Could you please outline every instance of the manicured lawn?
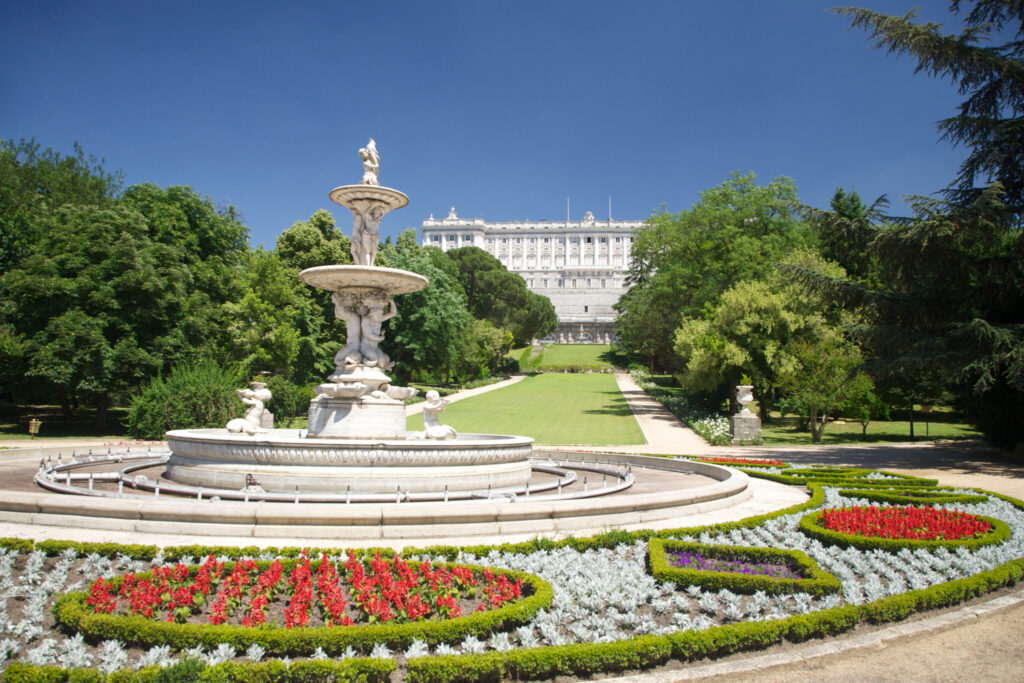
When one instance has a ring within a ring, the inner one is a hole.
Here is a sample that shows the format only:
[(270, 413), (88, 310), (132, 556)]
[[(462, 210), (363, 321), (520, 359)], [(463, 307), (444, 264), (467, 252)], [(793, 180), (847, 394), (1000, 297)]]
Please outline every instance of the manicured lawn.
[(611, 346), (602, 344), (579, 345), (561, 344), (546, 344), (542, 362), (540, 368), (573, 366), (590, 367), (597, 369), (612, 368), (606, 357), (609, 353)]
[[(538, 444), (555, 445), (584, 444), (588, 445), (643, 444), (645, 440), (624, 398), (619, 391), (613, 374), (574, 374), (548, 373), (529, 377), (512, 386), (451, 404), (441, 416), (441, 421), (463, 432), (521, 435), (533, 437)], [(418, 415), (409, 417), (408, 430), (422, 430), (422, 418)]]
[[(869, 423), (866, 436), (862, 441), (862, 427), (858, 422), (846, 421), (841, 423), (831, 422), (827, 425), (821, 440), (821, 444), (897, 442), (910, 442), (908, 421), (874, 421)], [(980, 438), (982, 434), (968, 425), (947, 421), (937, 420), (926, 423), (922, 415), (917, 415), (914, 425), (916, 440), (959, 439)], [(766, 445), (802, 445), (811, 443), (810, 433), (806, 431), (795, 431), (797, 424), (797, 418), (788, 417), (781, 420), (777, 417), (772, 423), (762, 426), (762, 437)]]

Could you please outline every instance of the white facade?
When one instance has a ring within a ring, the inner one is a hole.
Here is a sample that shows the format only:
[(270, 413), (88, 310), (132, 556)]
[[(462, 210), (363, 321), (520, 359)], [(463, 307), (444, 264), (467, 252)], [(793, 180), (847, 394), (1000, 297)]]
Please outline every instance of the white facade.
[(550, 298), (558, 315), (559, 326), (552, 340), (570, 342), (605, 342), (614, 337), (613, 322), (616, 316), (613, 306), (627, 289), (624, 282), (629, 264), (633, 231), (642, 225), (643, 221), (596, 220), (589, 211), (582, 221), (543, 221), (490, 223), (480, 219), (459, 218), (453, 207), (445, 219), (428, 218), (421, 225), (422, 245), (438, 247), (445, 250), (474, 245), (497, 257), (507, 269), (522, 276), (529, 289)]

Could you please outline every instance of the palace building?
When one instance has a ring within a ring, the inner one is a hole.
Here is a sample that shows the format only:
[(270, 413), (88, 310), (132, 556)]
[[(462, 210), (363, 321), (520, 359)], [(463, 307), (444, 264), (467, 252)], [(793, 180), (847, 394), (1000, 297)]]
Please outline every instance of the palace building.
[(481, 219), (459, 218), (453, 206), (446, 219), (435, 219), (432, 215), (421, 224), (422, 245), (438, 247), (445, 251), (463, 246), (476, 246), (492, 254), (510, 271), (521, 275), (529, 289), (550, 299), (558, 315), (559, 325), (555, 332), (544, 340), (560, 343), (608, 343), (615, 339), (613, 322), (617, 314), (613, 307), (627, 288), (624, 281), (629, 267), (633, 231), (642, 225), (643, 221), (598, 220), (588, 211), (582, 221), (538, 221), (486, 222)]

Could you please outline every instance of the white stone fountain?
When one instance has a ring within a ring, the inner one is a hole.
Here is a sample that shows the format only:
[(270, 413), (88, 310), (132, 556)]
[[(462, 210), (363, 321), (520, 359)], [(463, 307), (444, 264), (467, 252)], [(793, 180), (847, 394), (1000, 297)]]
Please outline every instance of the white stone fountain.
[(290, 492), (377, 493), (519, 489), (530, 479), (531, 438), (504, 435), (460, 434), (436, 421), (442, 403), (424, 412), (430, 422), (424, 432), (407, 432), (404, 400), (417, 395), (414, 388), (392, 386), (387, 373), (393, 364), (380, 347), (382, 323), (396, 314), (393, 296), (420, 290), (429, 284), (423, 276), (403, 270), (374, 267), (382, 216), (407, 204), (409, 198), (398, 190), (378, 185), (379, 156), (373, 139), (359, 153), (365, 170), (361, 184), (337, 187), (328, 194), (333, 201), (350, 209), (355, 219), (351, 244), (354, 265), (326, 265), (305, 270), (299, 276), (309, 285), (332, 292), (336, 316), (346, 322), (346, 345), (335, 355), (335, 368), (309, 406), (308, 431), (243, 429), (239, 432), (215, 429), (176, 430), (166, 433), (171, 452), (165, 476), (179, 483), (213, 488), (241, 490), (253, 481), (267, 491)]

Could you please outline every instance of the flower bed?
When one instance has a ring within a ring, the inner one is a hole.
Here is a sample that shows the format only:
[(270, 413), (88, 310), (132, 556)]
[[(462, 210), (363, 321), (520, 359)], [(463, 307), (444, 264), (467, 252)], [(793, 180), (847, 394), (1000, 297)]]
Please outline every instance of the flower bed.
[(355, 623), (402, 623), (424, 619), (448, 619), (475, 611), (497, 608), (522, 596), (523, 579), (509, 580), (507, 575), (486, 569), (479, 576), (465, 566), (431, 566), (430, 562), (411, 563), (397, 557), (385, 561), (378, 553), (370, 563), (359, 562), (351, 552), (344, 566), (329, 561), (325, 554), (315, 567), (305, 555), (287, 567), (279, 559), (267, 564), (244, 559), (232, 564), (217, 561), (211, 554), (199, 568), (183, 565), (158, 567), (143, 575), (129, 574), (106, 582), (102, 577), (92, 584), (86, 602), (98, 614), (129, 614), (181, 623), (235, 624), (254, 627), (281, 621), (287, 629), (308, 626), (351, 626)]
[(407, 562), (398, 557), (386, 561), (378, 555), (364, 565), (351, 552), (347, 563), (337, 565), (326, 558), (311, 563), (307, 557), (294, 560), (220, 562), (210, 556), (199, 568), (180, 564), (93, 582), (88, 594), (76, 592), (61, 597), (53, 610), (59, 622), (91, 639), (113, 638), (140, 646), (171, 645), (178, 648), (226, 642), (243, 647), (256, 643), (268, 653), (283, 655), (310, 654), (317, 648), (336, 654), (350, 646), (367, 653), (376, 642), (403, 647), (418, 638), (428, 643), (445, 642), (519, 625), (552, 601), (550, 585), (534, 576), (512, 571), (494, 571), (485, 567)]
[(1002, 542), (1009, 538), (1010, 532), (1006, 524), (997, 519), (925, 507), (876, 507), (872, 506), (820, 510), (804, 516), (800, 521), (800, 528), (805, 534), (822, 542), (863, 549), (882, 549), (891, 550), (909, 547), (934, 548), (976, 547)]
[(803, 592), (813, 595), (838, 593), (842, 586), (835, 577), (821, 569), (815, 561), (801, 551), (737, 546), (714, 545), (656, 538), (648, 542), (649, 561), (653, 575), (660, 581), (670, 581), (683, 586), (697, 585), (706, 590), (726, 589), (737, 593), (750, 594), (759, 591), (772, 594)]

